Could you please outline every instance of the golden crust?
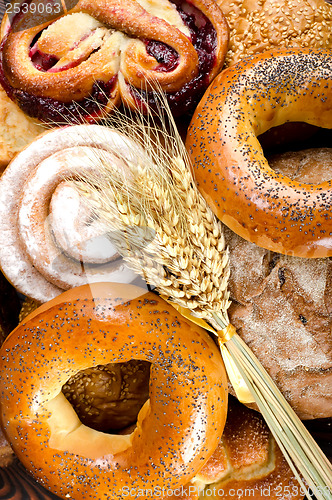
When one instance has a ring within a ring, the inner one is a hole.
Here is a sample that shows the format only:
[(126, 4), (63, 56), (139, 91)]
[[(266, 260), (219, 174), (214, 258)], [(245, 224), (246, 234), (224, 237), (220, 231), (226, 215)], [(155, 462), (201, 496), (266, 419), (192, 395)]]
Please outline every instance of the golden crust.
[(270, 451), (269, 432), (267, 427), (260, 415), (252, 411), (232, 400), (232, 405), (230, 401), (227, 419), (227, 423), (220, 443), (217, 449), (199, 474), (199, 478), (208, 483), (219, 481), (227, 482), (228, 480), (246, 476), (255, 478), (261, 477), (266, 473), (273, 468), (269, 455)]
[[(98, 283), (70, 290), (31, 313), (6, 340), (3, 349), (3, 362), (1, 366), (0, 389), (3, 404), (1, 419), (6, 435), (23, 464), (51, 490), (62, 497), (81, 498), (81, 486), (84, 482), (84, 494), (97, 500), (104, 496), (119, 495), (123, 486), (145, 489), (147, 482), (151, 489), (145, 498), (154, 498), (153, 490), (157, 486), (171, 488), (188, 482), (208, 459), (218, 444), (225, 424), (227, 403), (226, 376), (218, 348), (204, 330), (180, 317), (172, 307), (157, 296), (136, 287), (105, 283)], [(150, 378), (150, 399), (139, 412), (136, 430), (127, 436), (101, 434), (81, 424), (71, 406), (59, 390), (68, 379), (80, 370), (111, 362), (125, 362), (131, 359), (140, 359), (152, 363)]]
[[(304, 497), (293, 474), (260, 414), (247, 408), (233, 399), (230, 399), (226, 426), (220, 444), (208, 462), (196, 477), (200, 484), (207, 484), (204, 498), (208, 496), (215, 500), (245, 497), (244, 492), (247, 496), (256, 500), (267, 498), (271, 500), (286, 500), (290, 498), (297, 500)], [(238, 496), (234, 496), (237, 491)]]
[(331, 181), (319, 183), (309, 187), (273, 171), (269, 166), (257, 137), (272, 128), (289, 121), (303, 121), (310, 124), (332, 129), (332, 51), (324, 49), (281, 49), (261, 53), (242, 60), (216, 77), (196, 109), (188, 131), (186, 143), (192, 162), (194, 174), (200, 191), (218, 218), (237, 234), (261, 247), (287, 255), (316, 258), (332, 256), (332, 217), (328, 210), (331, 198)]
[(4, 170), (13, 157), (45, 130), (45, 128), (34, 120), (25, 115), (23, 111), (10, 99), (0, 85), (0, 169), (0, 173)]
[[(203, 74), (205, 88), (222, 68), (228, 45), (228, 26), (221, 10), (213, 0), (195, 0), (190, 3), (191, 15), (197, 16), (194, 31), (202, 30), (207, 25), (207, 45), (213, 29), (215, 39), (207, 50), (195, 46), (197, 35), (192, 33), (173, 4), (166, 0), (157, 4), (151, 0), (141, 1), (127, 0), (119, 6), (118, 0), (109, 0), (105, 3), (101, 0), (79, 0), (76, 6), (64, 16), (52, 22), (47, 19), (43, 24), (20, 30), (20, 24), (10, 31), (2, 46), (2, 62), (4, 78), (20, 106), (28, 113), (44, 120), (55, 120), (54, 116), (73, 103), (80, 102), (81, 109), (88, 105), (85, 99), (95, 96), (99, 87), (100, 110), (89, 111), (93, 117), (109, 111), (121, 101), (135, 109), (139, 92), (143, 89), (159, 88), (168, 93), (180, 92), (187, 84)], [(208, 65), (200, 55), (203, 50), (213, 54)], [(199, 86), (191, 92), (188, 103), (196, 91), (196, 101), (202, 90)], [(19, 22), (23, 27), (31, 21), (28, 14)], [(50, 110), (49, 98), (56, 101), (54, 109)], [(38, 103), (32, 106), (31, 101), (35, 96)], [(41, 36), (34, 45), (33, 40), (42, 32)], [(77, 26), (73, 37), (73, 21)], [(101, 88), (105, 93), (101, 99)], [(174, 16), (178, 19), (173, 26)]]
[(231, 66), (244, 57), (250, 55), (275, 48), (289, 48), (293, 47), (304, 48), (332, 48), (332, 6), (323, 0), (216, 0), (225, 15), (230, 28), (230, 41), (229, 48), (226, 58), (226, 65)]

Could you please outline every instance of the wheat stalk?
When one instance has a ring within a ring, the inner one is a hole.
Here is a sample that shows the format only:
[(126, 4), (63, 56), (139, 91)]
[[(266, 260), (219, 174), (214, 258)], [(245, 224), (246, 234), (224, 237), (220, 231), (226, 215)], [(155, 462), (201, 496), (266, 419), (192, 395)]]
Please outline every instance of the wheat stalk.
[[(193, 316), (205, 319), (218, 330), (225, 330), (229, 325), (227, 310), (230, 304), (227, 286), (229, 271), (228, 253), (225, 244), (222, 227), (198, 191), (192, 177), (188, 156), (165, 101), (161, 97), (158, 120), (150, 113), (147, 118), (139, 113), (137, 122), (132, 116), (126, 117), (117, 113), (109, 125), (116, 128), (130, 140), (131, 156), (120, 154), (123, 167), (119, 168), (104, 161), (102, 152), (94, 152), (99, 168), (98, 175), (88, 173), (75, 182), (77, 188), (86, 199), (96, 215), (103, 223), (129, 266), (171, 301), (190, 310)], [(312, 491), (319, 500), (332, 499), (332, 472), (331, 465), (316, 443), (293, 411), (261, 364), (236, 333), (224, 343), (251, 392), (260, 410), (301, 486), (309, 497)], [(310, 491), (306, 490), (304, 483), (308, 485)]]
[[(108, 165), (103, 165), (104, 172), (100, 175), (107, 177), (108, 188), (95, 191), (94, 187), (102, 177), (89, 176), (78, 188), (89, 198), (94, 210), (112, 232), (112, 239), (117, 245), (130, 267), (140, 274), (144, 273), (147, 283), (157, 287), (159, 292), (184, 307), (190, 308), (194, 315), (201, 318), (212, 318), (213, 312), (227, 309), (229, 302), (227, 283), (229, 273), (228, 258), (221, 226), (215, 219), (202, 198), (198, 196), (192, 185), (191, 175), (185, 167), (181, 159), (177, 158), (171, 162), (172, 170), (168, 172), (168, 178), (161, 177), (162, 172), (155, 168), (151, 171), (147, 166), (138, 161), (137, 165), (125, 163), (134, 179), (135, 190), (132, 186), (133, 179), (128, 180), (124, 171), (122, 180), (110, 170)], [(180, 211), (174, 207), (181, 207)]]

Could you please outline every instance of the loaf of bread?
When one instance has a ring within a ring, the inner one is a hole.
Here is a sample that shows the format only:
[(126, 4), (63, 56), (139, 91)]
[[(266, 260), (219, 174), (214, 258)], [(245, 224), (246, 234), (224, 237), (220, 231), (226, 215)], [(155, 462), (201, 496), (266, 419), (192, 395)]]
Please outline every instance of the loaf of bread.
[[(307, 259), (281, 255), (261, 248), (244, 240), (225, 227), (226, 242), (229, 246), (231, 270), (229, 285), (232, 302), (229, 312), (231, 321), (240, 335), (255, 353), (265, 367), (270, 373), (289, 402), (302, 419), (332, 417), (332, 341), (331, 337), (332, 323), (332, 259)], [(270, 166), (294, 179), (307, 183), (327, 180), (331, 178), (332, 168), (332, 149), (324, 148), (275, 155), (269, 159)]]

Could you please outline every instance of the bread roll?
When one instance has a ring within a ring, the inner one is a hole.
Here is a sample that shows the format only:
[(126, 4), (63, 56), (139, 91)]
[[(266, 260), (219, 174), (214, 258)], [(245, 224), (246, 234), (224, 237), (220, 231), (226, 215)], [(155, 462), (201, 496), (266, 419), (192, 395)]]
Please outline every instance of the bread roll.
[[(145, 498), (154, 498), (153, 490), (157, 487), (173, 488), (186, 484), (206, 462), (217, 446), (225, 424), (227, 408), (226, 374), (218, 348), (205, 331), (180, 316), (173, 307), (154, 294), (130, 285), (96, 283), (69, 290), (31, 313), (9, 336), (2, 347), (2, 359), (0, 379), (1, 420), (5, 433), (18, 457), (29, 471), (50, 490), (64, 499), (70, 497), (78, 500), (107, 498), (121, 498), (126, 486), (142, 490), (150, 485)], [(110, 434), (97, 431), (83, 424), (62, 392), (62, 387), (81, 370), (111, 363), (125, 363), (131, 360), (151, 362), (149, 399), (140, 410), (135, 430), (128, 435)]]
[(203, 491), (202, 498), (208, 497), (217, 500), (250, 498), (256, 500), (297, 500), (304, 498), (304, 494), (271, 434), (265, 422), (259, 414), (230, 398), (228, 414), (225, 429), (219, 445), (214, 454), (196, 477), (197, 484), (208, 483)]
[(215, 78), (196, 109), (188, 130), (186, 144), (192, 163), (193, 171), (199, 190), (217, 217), (232, 230), (247, 240), (272, 251), (294, 256), (315, 258), (332, 256), (331, 180), (307, 186), (270, 168), (258, 138), (264, 132), (283, 123), (301, 121), (332, 130), (332, 51), (327, 49), (280, 49), (264, 52), (244, 59), (223, 71)]
[(323, 0), (216, 0), (224, 13), (230, 28), (230, 41), (225, 64), (230, 67), (245, 56), (280, 47), (289, 48), (293, 47), (326, 48), (332, 48), (332, 6)]

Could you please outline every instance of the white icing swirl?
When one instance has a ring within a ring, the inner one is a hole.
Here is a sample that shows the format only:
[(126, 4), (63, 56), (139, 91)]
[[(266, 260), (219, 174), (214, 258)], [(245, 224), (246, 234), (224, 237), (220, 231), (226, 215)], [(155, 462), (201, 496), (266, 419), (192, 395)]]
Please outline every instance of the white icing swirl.
[(0, 182), (0, 264), (5, 275), (21, 293), (43, 302), (51, 299), (66, 289), (81, 285), (88, 282), (107, 281), (129, 283), (135, 279), (136, 275), (126, 267), (111, 240), (112, 238), (95, 218), (67, 178), (76, 175), (82, 168), (96, 170), (96, 155), (102, 154), (103, 160), (111, 163), (116, 168), (121, 168), (116, 152), (120, 151), (132, 161), (133, 155), (130, 141), (117, 132), (105, 127), (90, 125), (80, 125), (56, 130), (42, 136), (17, 156), (7, 169)]

